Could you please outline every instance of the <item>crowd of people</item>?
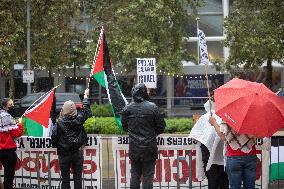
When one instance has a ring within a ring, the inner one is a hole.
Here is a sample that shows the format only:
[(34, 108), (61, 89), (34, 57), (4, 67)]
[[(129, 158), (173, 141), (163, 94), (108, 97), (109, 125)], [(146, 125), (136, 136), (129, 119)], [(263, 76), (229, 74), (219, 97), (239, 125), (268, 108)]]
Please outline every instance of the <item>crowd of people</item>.
[[(132, 164), (131, 173), (131, 184), (130, 188), (135, 189), (140, 187), (141, 178), (143, 175), (143, 189), (153, 188), (153, 179), (155, 168), (155, 163), (158, 156), (156, 137), (164, 131), (165, 127), (165, 122), (157, 106), (153, 103), (149, 102), (149, 97), (145, 84), (139, 84), (132, 89), (133, 102), (126, 106), (121, 114), (123, 130), (129, 132), (130, 142), (129, 156)], [(84, 122), (92, 115), (89, 104), (88, 98), (90, 90), (86, 89), (84, 95), (83, 108), (78, 112), (73, 101), (69, 100), (64, 103), (61, 110), (60, 115), (53, 128), (51, 136), (52, 145), (57, 151), (62, 179), (61, 189), (67, 189), (71, 188), (70, 183), (70, 168), (73, 167), (73, 172), (74, 188), (78, 189), (82, 188), (82, 175), (84, 158), (83, 153), (84, 148), (87, 143), (87, 135), (83, 126)], [(3, 99), (1, 104), (0, 117), (1, 121), (0, 130), (0, 161), (4, 167), (4, 189), (12, 189), (17, 159), (16, 149), (17, 147), (15, 139), (23, 135), (24, 130), (21, 122), (16, 122), (11, 115), (13, 107), (13, 99)]]
[[(256, 140), (255, 136), (239, 134), (229, 127), (221, 118), (214, 114), (214, 101), (208, 101), (205, 105), (207, 113), (201, 116), (193, 116), (194, 125), (189, 137), (196, 139), (199, 142), (196, 149), (197, 159), (201, 159), (202, 165), (200, 171), (206, 174), (197, 173), (197, 177), (200, 181), (204, 179), (204, 175), (208, 178), (208, 189), (241, 189), (242, 185), (246, 189), (255, 189), (255, 183), (257, 162), (255, 142)], [(157, 106), (153, 103), (149, 101), (149, 97), (145, 84), (138, 84), (132, 90), (132, 102), (125, 107), (121, 113), (123, 130), (129, 133), (129, 157), (131, 161), (131, 170), (130, 189), (139, 189), (142, 176), (142, 189), (152, 189), (156, 160), (158, 157), (158, 151), (156, 137), (164, 131), (166, 123)], [(52, 144), (57, 150), (62, 179), (61, 189), (66, 189), (70, 188), (70, 169), (73, 165), (73, 170), (74, 188), (78, 189), (82, 187), (83, 152), (84, 148), (87, 143), (87, 135), (83, 126), (84, 122), (92, 115), (88, 100), (89, 91), (87, 88), (84, 93), (83, 108), (78, 112), (75, 105), (70, 99), (64, 103), (59, 117), (56, 122), (51, 135)], [(0, 118), (0, 161), (4, 168), (4, 189), (13, 189), (13, 180), (15, 173), (15, 168), (17, 159), (15, 139), (23, 134), (24, 130), (21, 122), (16, 122), (14, 118), (10, 114), (13, 108), (13, 99), (3, 99), (1, 103)]]

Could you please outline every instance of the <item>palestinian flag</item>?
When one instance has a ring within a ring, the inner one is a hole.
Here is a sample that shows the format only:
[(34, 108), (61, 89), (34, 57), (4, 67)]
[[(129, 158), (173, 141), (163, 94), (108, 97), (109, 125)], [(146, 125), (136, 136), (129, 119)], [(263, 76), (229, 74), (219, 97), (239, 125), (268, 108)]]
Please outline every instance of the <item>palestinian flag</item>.
[(121, 116), (120, 113), (126, 105), (127, 101), (122, 93), (119, 85), (117, 81), (113, 70), (108, 47), (104, 31), (102, 28), (98, 44), (98, 50), (93, 62), (93, 67), (91, 73), (91, 74), (102, 87), (106, 89), (108, 96), (109, 101), (112, 106), (112, 110), (115, 118), (115, 120), (119, 128), (122, 128), (121, 120)]
[(272, 137), (271, 142), (271, 155), (270, 172), (270, 181), (272, 182), (278, 180), (284, 180), (284, 137), (274, 136), (276, 137)]
[(39, 137), (43, 137), (50, 136), (50, 131), (52, 128), (52, 123), (51, 116), (52, 108), (54, 107), (55, 97), (55, 89), (53, 89), (43, 96), (41, 101), (34, 107), (25, 111), (24, 116), (24, 125), (26, 129), (26, 132), (28, 136)]

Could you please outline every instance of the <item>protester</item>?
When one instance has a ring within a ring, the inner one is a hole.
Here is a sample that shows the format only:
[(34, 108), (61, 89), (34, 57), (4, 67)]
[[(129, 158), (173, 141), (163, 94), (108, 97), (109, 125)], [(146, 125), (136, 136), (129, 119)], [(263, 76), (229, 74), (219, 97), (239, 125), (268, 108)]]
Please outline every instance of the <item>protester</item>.
[[(208, 120), (212, 112), (215, 113), (215, 107), (213, 101), (208, 101), (203, 105), (207, 113), (201, 116), (195, 115), (193, 116), (194, 126), (190, 133), (189, 137), (194, 139), (198, 142), (196, 146), (196, 175), (198, 180), (202, 181), (206, 175), (208, 182), (208, 189), (229, 189), (229, 184), (228, 177), (224, 169), (224, 162), (223, 149), (224, 143), (216, 133), (215, 129), (211, 126)], [(218, 116), (218, 122), (223, 121)], [(211, 103), (211, 112), (209, 107), (210, 107), (209, 103)]]
[(57, 148), (57, 152), (59, 159), (60, 171), (61, 169), (62, 182), (61, 189), (70, 189), (70, 169), (72, 165), (74, 171), (73, 176), (75, 189), (82, 189), (82, 179), (83, 163), (84, 159), (82, 150), (87, 143), (87, 135), (84, 129), (83, 124), (92, 114), (90, 110), (88, 99), (89, 91), (87, 88), (84, 93), (83, 108), (77, 112), (74, 102), (70, 100), (65, 102), (60, 113), (60, 116), (53, 129), (51, 138), (53, 147)]
[(4, 184), (3, 184), (5, 189), (12, 189), (13, 185), (13, 181), (15, 173), (15, 169), (17, 160), (17, 156), (16, 151), (17, 146), (14, 140), (22, 135), (24, 130), (22, 124), (20, 123), (17, 124), (13, 117), (9, 113), (14, 111), (13, 110), (14, 105), (12, 99), (3, 99), (1, 103), (0, 116), (0, 161), (2, 164), (4, 168)]
[(210, 124), (214, 127), (217, 133), (222, 140), (226, 142), (226, 169), (228, 176), (230, 189), (241, 189), (243, 182), (243, 188), (248, 189), (254, 189), (255, 187), (256, 172), (257, 164), (257, 160), (255, 142), (255, 137), (251, 135), (238, 134), (225, 123), (218, 124), (214, 116), (211, 116), (209, 119)]
[(132, 94), (133, 100), (130, 104), (125, 107), (122, 113), (122, 126), (124, 131), (129, 132), (129, 157), (131, 161), (131, 170), (130, 189), (140, 189), (140, 180), (143, 175), (142, 189), (153, 189), (153, 178), (155, 169), (155, 165), (158, 154), (157, 146), (156, 137), (164, 131), (165, 126), (165, 122), (162, 116), (159, 111), (158, 107), (153, 103), (149, 102), (149, 97), (147, 93), (147, 87), (143, 84), (137, 84), (132, 90)]

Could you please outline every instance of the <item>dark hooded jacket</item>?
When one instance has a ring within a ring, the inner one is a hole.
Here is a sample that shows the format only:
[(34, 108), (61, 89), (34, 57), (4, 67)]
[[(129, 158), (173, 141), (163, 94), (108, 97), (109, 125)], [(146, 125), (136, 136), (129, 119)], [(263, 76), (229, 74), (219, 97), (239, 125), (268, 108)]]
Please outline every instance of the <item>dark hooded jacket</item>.
[(84, 122), (90, 117), (92, 116), (91, 109), (90, 111), (88, 100), (84, 98), (83, 103), (83, 107), (79, 112), (78, 110), (77, 116), (66, 116), (60, 117), (56, 123), (52, 132), (51, 138), (52, 142), (52, 146), (57, 149), (58, 155), (65, 156), (67, 156), (77, 152), (81, 146), (88, 144), (87, 143), (87, 135), (83, 126)]
[(161, 115), (157, 106), (153, 103), (148, 101), (149, 97), (147, 93), (147, 90), (144, 84), (139, 84), (133, 88), (132, 91), (133, 102), (125, 107), (122, 113), (122, 126), (125, 132), (129, 132), (129, 139), (130, 137), (129, 146), (129, 156), (131, 160), (149, 161), (157, 159), (158, 154), (157, 147), (156, 137), (164, 131), (165, 126), (165, 122), (162, 115)]

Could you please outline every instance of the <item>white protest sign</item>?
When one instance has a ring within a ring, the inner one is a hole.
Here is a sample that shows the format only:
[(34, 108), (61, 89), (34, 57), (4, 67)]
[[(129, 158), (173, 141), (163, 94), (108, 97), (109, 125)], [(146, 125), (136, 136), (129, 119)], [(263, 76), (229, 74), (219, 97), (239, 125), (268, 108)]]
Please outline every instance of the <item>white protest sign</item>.
[(201, 60), (201, 64), (209, 64), (209, 57), (207, 49), (206, 38), (204, 32), (202, 30), (198, 29), (198, 33), (199, 45), (200, 56)]
[(34, 71), (32, 70), (23, 70), (22, 74), (23, 76), (23, 83), (33, 83), (34, 81)]
[[(41, 188), (43, 189), (51, 187), (52, 188), (60, 188), (61, 182), (61, 177), (58, 157), (56, 149), (51, 147), (51, 139), (48, 137), (41, 138), (37, 137), (22, 137), (18, 139), (19, 147), (17, 151), (18, 161), (16, 166), (16, 170), (14, 182), (14, 187), (21, 188)], [(88, 135), (88, 143), (83, 152), (84, 159), (83, 166), (83, 170), (82, 179), (84, 188), (94, 189), (98, 189), (102, 188), (102, 178), (101, 167), (102, 163), (101, 142), (101, 138), (97, 136)], [(0, 165), (0, 175), (3, 176), (3, 167), (4, 166)], [(72, 180), (70, 181), (71, 188), (74, 188), (74, 184)], [(73, 174), (71, 170), (71, 178)]]
[(156, 66), (156, 59), (154, 58), (137, 58), (137, 77), (138, 83), (143, 83), (145, 84), (147, 88), (156, 88), (157, 86)]
[[(159, 151), (158, 158), (156, 161), (156, 165), (153, 183), (154, 188), (160, 188), (164, 189), (173, 188), (192, 188), (201, 186), (204, 187), (207, 185), (207, 181), (200, 183), (195, 177), (196, 162), (195, 157), (195, 149), (194, 151), (195, 142), (193, 139), (186, 137), (178, 137), (162, 136), (157, 138), (158, 149)], [(128, 147), (129, 139), (127, 136), (123, 136), (119, 137), (113, 137), (112, 142), (113, 149), (116, 189), (126, 188), (130, 188), (130, 178), (131, 162), (128, 155), (129, 145)]]
[[(208, 185), (207, 178), (200, 183), (196, 177), (196, 149), (195, 151), (196, 141), (188, 137), (164, 136), (157, 137), (157, 142), (159, 153), (158, 158), (156, 161), (156, 165), (153, 183), (154, 188), (168, 189), (171, 188), (207, 188)], [(120, 136), (118, 137), (113, 137), (112, 140), (113, 155), (114, 161), (115, 185), (116, 189), (129, 188), (130, 186), (130, 178), (131, 162), (128, 155), (129, 145), (129, 140), (128, 136)], [(263, 141), (259, 138), (257, 142), (258, 155), (257, 153), (258, 161), (256, 179), (256, 187), (261, 187), (266, 188), (268, 179), (268, 175), (263, 171), (269, 163), (267, 160), (268, 154), (262, 150)]]

